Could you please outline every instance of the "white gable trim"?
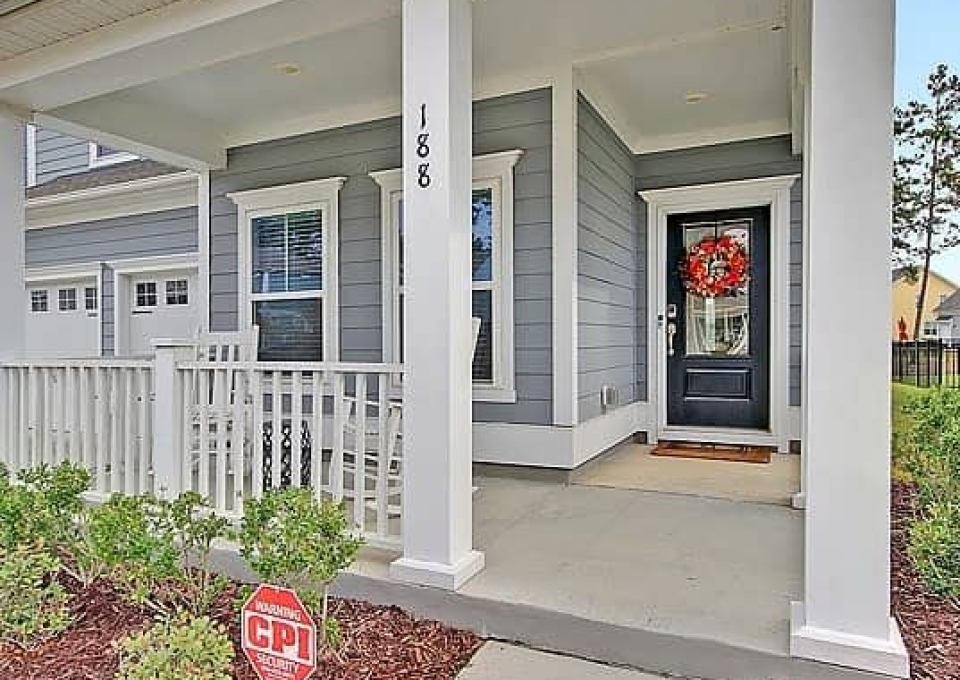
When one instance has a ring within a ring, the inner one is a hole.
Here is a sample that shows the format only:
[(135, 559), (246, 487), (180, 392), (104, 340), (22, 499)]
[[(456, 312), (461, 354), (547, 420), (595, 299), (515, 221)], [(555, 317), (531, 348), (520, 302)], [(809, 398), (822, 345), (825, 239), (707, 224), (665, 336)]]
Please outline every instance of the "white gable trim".
[(31, 230), (107, 219), (197, 206), (198, 176), (189, 171), (171, 174), (47, 196), (28, 198), (26, 202), (26, 229)]

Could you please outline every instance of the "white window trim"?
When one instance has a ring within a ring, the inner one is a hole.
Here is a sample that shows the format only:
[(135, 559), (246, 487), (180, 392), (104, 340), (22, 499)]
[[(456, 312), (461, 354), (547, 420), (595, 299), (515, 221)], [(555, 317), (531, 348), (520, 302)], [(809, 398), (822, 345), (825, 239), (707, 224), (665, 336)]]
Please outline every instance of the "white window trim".
[(100, 155), (99, 150), (99, 144), (95, 142), (89, 142), (89, 168), (93, 169), (105, 167), (140, 159), (137, 155), (128, 152), (118, 151), (105, 155)]
[(36, 127), (32, 124), (26, 124), (26, 185), (28, 188), (37, 185), (37, 157), (36, 134)]
[[(243, 330), (252, 326), (252, 302), (263, 297), (252, 293), (252, 221), (259, 217), (319, 209), (322, 215), (323, 267), (323, 352), (324, 362), (340, 361), (339, 343), (339, 193), (346, 181), (345, 176), (231, 193), (226, 196), (238, 206), (238, 326)], [(315, 298), (315, 291), (272, 294), (267, 295), (270, 300)]]
[[(473, 158), (473, 189), (491, 188), (494, 192), (494, 279), (491, 285), (471, 286), (472, 290), (488, 289), (493, 291), (493, 324), (496, 334), (494, 339), (493, 380), (491, 384), (474, 384), (473, 389), (473, 401), (501, 403), (516, 403), (514, 299), (514, 168), (523, 154), (523, 150), (512, 150)], [(382, 315), (384, 360), (389, 363), (398, 362), (400, 339), (395, 331), (398, 313), (398, 285), (396, 267), (398, 243), (399, 207), (403, 192), (403, 169), (397, 168), (370, 173), (381, 189), (382, 297)]]
[[(131, 294), (132, 301), (131, 310), (135, 312), (152, 312), (158, 309), (160, 306), (161, 295), (160, 290), (160, 280), (154, 277), (149, 278), (132, 279)], [(137, 287), (141, 285), (150, 285), (151, 283), (154, 287), (154, 295), (155, 303), (152, 305), (142, 305), (138, 303), (139, 296)]]

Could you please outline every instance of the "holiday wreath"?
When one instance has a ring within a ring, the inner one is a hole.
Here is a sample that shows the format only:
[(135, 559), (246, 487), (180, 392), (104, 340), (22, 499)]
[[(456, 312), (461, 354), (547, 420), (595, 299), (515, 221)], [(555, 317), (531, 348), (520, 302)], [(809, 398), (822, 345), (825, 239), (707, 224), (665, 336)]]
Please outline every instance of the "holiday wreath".
[(692, 294), (707, 298), (714, 298), (734, 296), (745, 292), (749, 277), (749, 256), (743, 244), (731, 235), (716, 237), (707, 237), (689, 248), (680, 265), (680, 272), (686, 290)]

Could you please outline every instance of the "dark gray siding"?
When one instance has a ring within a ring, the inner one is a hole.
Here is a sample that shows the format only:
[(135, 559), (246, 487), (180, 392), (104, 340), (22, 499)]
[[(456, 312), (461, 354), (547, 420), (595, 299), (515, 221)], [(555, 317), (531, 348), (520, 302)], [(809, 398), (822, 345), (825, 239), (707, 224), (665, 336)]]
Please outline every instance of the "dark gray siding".
[(645, 238), (640, 232), (635, 195), (632, 154), (594, 109), (581, 98), (578, 109), (578, 411), (581, 422), (601, 415), (600, 393), (603, 386), (618, 387), (621, 405), (640, 399), (646, 384), (645, 351), (637, 321), (644, 306), (640, 296)]
[[(25, 261), (27, 267), (38, 267), (85, 263), (101, 263), (114, 260), (196, 252), (198, 247), (198, 220), (196, 207), (27, 231), (25, 238)], [(104, 266), (102, 301), (104, 353), (111, 354), (114, 348), (114, 303), (112, 270)]]
[[(228, 152), (228, 168), (211, 176), (211, 324), (214, 329), (234, 329), (237, 323), (237, 210), (226, 193), (337, 176), (349, 177), (340, 194), (340, 333), (341, 359), (345, 361), (378, 361), (382, 360), (381, 263), (381, 225), (379, 188), (367, 173), (401, 166), (401, 123), (399, 118), (377, 121), (234, 149)], [(478, 421), (547, 424), (552, 421), (551, 245), (551, 96), (543, 90), (475, 103), (474, 152), (478, 155), (520, 148), (526, 151), (515, 169), (515, 317), (517, 405), (476, 404), (473, 415)]]
[[(791, 138), (782, 136), (698, 148), (641, 155), (635, 157), (636, 189), (653, 189), (759, 178), (780, 175), (802, 173), (802, 159), (792, 153)], [(802, 318), (802, 190), (799, 180), (793, 189), (791, 198), (790, 257), (790, 382), (790, 406), (799, 406), (801, 393)]]
[(89, 142), (64, 135), (55, 131), (38, 128), (36, 134), (37, 183), (42, 184), (60, 177), (84, 172), (89, 169)]

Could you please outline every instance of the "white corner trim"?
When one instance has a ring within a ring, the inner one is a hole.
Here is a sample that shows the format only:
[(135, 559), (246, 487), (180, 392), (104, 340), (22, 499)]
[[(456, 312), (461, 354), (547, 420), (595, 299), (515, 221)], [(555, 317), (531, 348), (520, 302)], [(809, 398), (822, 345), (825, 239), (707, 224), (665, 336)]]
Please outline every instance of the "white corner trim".
[(247, 212), (283, 208), (295, 205), (325, 201), (335, 201), (340, 190), (346, 181), (346, 177), (339, 176), (329, 178), (298, 183), (236, 192), (226, 194), (242, 211)]
[(210, 204), (211, 200), (210, 191), (210, 171), (206, 170), (199, 173), (197, 190), (199, 263), (198, 270), (198, 292), (200, 300), (201, 332), (208, 332), (210, 325), (210, 259), (211, 255), (210, 238), (211, 217)]
[[(655, 388), (655, 427), (651, 434), (651, 440), (658, 440), (667, 430), (673, 438), (685, 437), (681, 428), (668, 428), (666, 420), (666, 356), (659, 319), (666, 309), (666, 243), (668, 215), (762, 206), (770, 206), (771, 267), (770, 316), (771, 331), (770, 346), (770, 427), (768, 431), (755, 433), (758, 437), (767, 439), (782, 452), (789, 451), (789, 305), (777, 303), (789, 299), (790, 191), (800, 175), (791, 174), (757, 179), (643, 191), (637, 192), (648, 203), (648, 269), (653, 283), (648, 288), (648, 344), (650, 355), (649, 384)], [(709, 435), (715, 439), (723, 434), (719, 428), (710, 428)], [(691, 438), (702, 437), (703, 428), (691, 430)]]
[(644, 430), (647, 419), (648, 404), (644, 402), (635, 402), (616, 409), (597, 417), (583, 422), (573, 429), (574, 438), (572, 467), (576, 468), (608, 450), (637, 433)]
[(128, 152), (118, 151), (104, 155), (100, 155), (99, 150), (99, 144), (95, 142), (89, 142), (88, 147), (88, 157), (89, 155), (88, 166), (91, 170), (127, 162), (140, 159), (136, 155)]
[(25, 269), (24, 280), (25, 284), (29, 285), (75, 279), (100, 278), (102, 270), (101, 266), (99, 262), (45, 267), (33, 267)]
[(26, 229), (36, 229), (191, 207), (197, 206), (197, 175), (191, 172), (182, 172), (47, 196), (26, 199)]
[(115, 273), (123, 275), (152, 272), (158, 272), (178, 270), (194, 270), (199, 268), (199, 257), (197, 253), (185, 253), (181, 254), (136, 258), (129, 258), (107, 261), (106, 265), (112, 269)]
[(804, 604), (793, 601), (791, 608), (790, 654), (794, 657), (810, 659), (850, 668), (901, 678), (910, 678), (910, 660), (896, 621), (891, 617), (887, 637), (882, 639), (851, 634), (810, 625), (806, 620)]
[(37, 158), (36, 135), (36, 126), (30, 123), (25, 125), (26, 133), (26, 184), (28, 188), (36, 185), (37, 181)]

